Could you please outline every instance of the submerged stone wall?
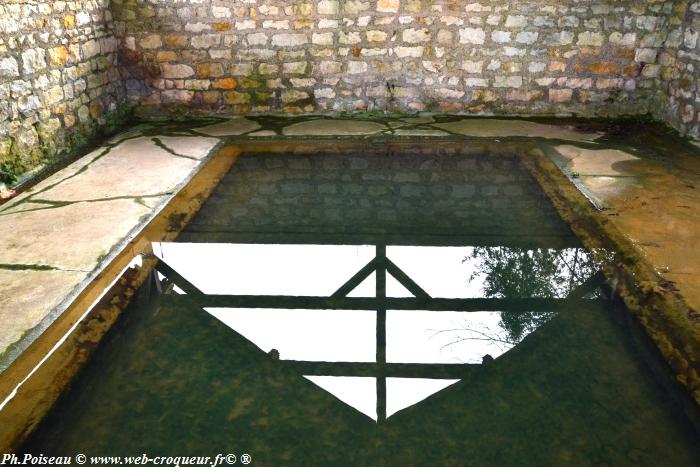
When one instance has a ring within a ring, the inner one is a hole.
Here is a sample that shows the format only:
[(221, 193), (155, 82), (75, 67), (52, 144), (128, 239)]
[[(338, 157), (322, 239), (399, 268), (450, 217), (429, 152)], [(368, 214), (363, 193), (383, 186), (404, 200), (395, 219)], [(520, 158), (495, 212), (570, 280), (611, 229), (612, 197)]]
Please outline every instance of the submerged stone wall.
[(557, 214), (555, 208), (515, 156), (498, 153), (492, 154), (483, 146), (434, 142), (431, 146), (376, 146), (358, 149), (331, 148), (311, 155), (301, 153), (267, 154), (255, 153), (241, 156), (232, 170), (226, 174), (203, 208), (179, 237), (181, 241), (306, 242), (367, 242), (380, 237), (396, 244), (417, 244), (427, 238), (432, 242), (450, 244), (471, 241), (481, 244), (487, 240), (501, 245), (522, 245), (552, 247), (572, 244), (572, 233)]
[(187, 109), (226, 113), (283, 111), (300, 112), (378, 110), (413, 111), (427, 110), (457, 112), (511, 114), (556, 114), (564, 112), (586, 115), (645, 113), (660, 87), (658, 57), (675, 2), (652, 0), (609, 1), (557, 0), (506, 1), (438, 0), (152, 0), (145, 2), (113, 0), (113, 9), (118, 22), (129, 96), (142, 110)]
[(61, 154), (83, 145), (99, 128), (109, 124), (113, 114), (117, 113), (119, 104), (125, 102), (125, 90), (117, 68), (117, 52), (118, 42), (113, 33), (109, 0), (42, 1), (30, 0), (4, 0), (0, 5), (0, 183), (11, 183), (18, 175), (44, 164)]

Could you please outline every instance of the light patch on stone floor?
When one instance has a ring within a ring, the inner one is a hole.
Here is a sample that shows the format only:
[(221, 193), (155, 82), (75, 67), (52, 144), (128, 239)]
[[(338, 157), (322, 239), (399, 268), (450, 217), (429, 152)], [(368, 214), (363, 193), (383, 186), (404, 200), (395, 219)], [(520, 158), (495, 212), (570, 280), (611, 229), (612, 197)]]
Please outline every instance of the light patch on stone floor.
[(40, 194), (39, 198), (56, 201), (74, 201), (104, 199), (127, 196), (134, 197), (146, 195), (164, 194), (173, 190), (199, 163), (193, 160), (175, 156), (155, 144), (150, 138), (143, 137), (123, 142), (113, 149), (106, 155), (93, 163), (80, 176), (69, 179), (59, 185)]
[(318, 119), (293, 124), (283, 129), (283, 134), (287, 136), (333, 136), (372, 135), (380, 132), (386, 129), (385, 125), (378, 123), (365, 121), (347, 120), (332, 120)]
[(19, 341), (25, 332), (34, 328), (57, 306), (58, 306), (87, 275), (85, 272), (63, 271), (9, 270), (0, 268), (0, 323), (2, 323), (2, 332), (0, 332), (0, 356), (6, 351), (9, 346)]
[(0, 264), (31, 264), (44, 265), (67, 270), (92, 271), (98, 264), (98, 258), (105, 255), (129, 233), (151, 209), (131, 199), (94, 202), (80, 202), (53, 209), (19, 213), (0, 217), (0, 231), (12, 234), (0, 236)]
[(429, 137), (442, 137), (449, 136), (449, 134), (443, 131), (437, 130), (415, 129), (394, 129), (394, 135), (401, 136), (406, 136)]
[(581, 176), (573, 180), (579, 188), (587, 195), (594, 200), (596, 205), (600, 207), (607, 207), (608, 205), (606, 200), (619, 195), (637, 181), (631, 177), (590, 176)]
[(249, 134), (246, 136), (255, 137), (272, 137), (277, 135), (278, 134), (274, 131), (270, 130), (261, 130)]
[(198, 159), (206, 157), (219, 142), (219, 140), (215, 138), (200, 137), (192, 136), (159, 136), (158, 139), (166, 147), (177, 154)]
[(232, 136), (239, 135), (257, 130), (263, 127), (257, 122), (241, 117), (239, 118), (235, 118), (219, 123), (195, 129), (195, 131), (211, 136), (217, 136), (221, 137), (226, 136)]
[(589, 142), (598, 138), (601, 134), (580, 132), (568, 126), (542, 124), (528, 121), (520, 120), (478, 119), (465, 119), (460, 121), (432, 124), (434, 126), (450, 132), (466, 136), (479, 137), (534, 137), (575, 141), (582, 142)]
[(635, 175), (630, 169), (630, 162), (635, 162), (640, 161), (640, 158), (626, 152), (615, 149), (606, 149), (594, 150), (567, 145), (560, 145), (555, 148), (563, 157), (569, 160), (569, 170), (580, 175), (615, 176)]

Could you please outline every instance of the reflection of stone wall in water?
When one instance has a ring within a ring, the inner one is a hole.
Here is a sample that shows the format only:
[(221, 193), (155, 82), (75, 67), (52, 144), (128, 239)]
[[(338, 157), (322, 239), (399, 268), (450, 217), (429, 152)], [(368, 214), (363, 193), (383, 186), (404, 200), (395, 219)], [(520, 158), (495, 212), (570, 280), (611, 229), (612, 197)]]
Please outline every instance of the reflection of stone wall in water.
[(515, 157), (505, 156), (442, 154), (433, 157), (424, 155), (389, 155), (376, 152), (350, 155), (252, 155), (242, 156), (189, 227), (188, 232), (207, 230), (256, 233), (345, 233), (368, 234), (376, 233), (446, 235), (482, 235), (545, 236), (568, 235), (568, 231), (539, 187), (521, 167)]

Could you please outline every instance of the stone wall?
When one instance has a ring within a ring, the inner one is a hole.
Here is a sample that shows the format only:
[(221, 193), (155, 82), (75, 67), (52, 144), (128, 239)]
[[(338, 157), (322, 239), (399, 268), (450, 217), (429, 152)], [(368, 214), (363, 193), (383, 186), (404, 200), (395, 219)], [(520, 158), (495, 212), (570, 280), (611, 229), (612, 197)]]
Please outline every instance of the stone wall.
[(116, 66), (118, 42), (113, 33), (109, 0), (40, 1), (32, 0), (2, 0), (0, 7), (0, 182), (12, 182), (19, 174), (40, 166), (64, 153), (82, 147), (99, 128), (110, 124), (121, 103), (125, 102), (125, 91)]
[(656, 113), (657, 117), (666, 121), (683, 133), (687, 133), (695, 137), (700, 136), (700, 90), (699, 86), (700, 74), (700, 2), (676, 2), (673, 15), (670, 19), (667, 34), (666, 46), (659, 57), (663, 90), (667, 99), (666, 105), (659, 107), (660, 111)]
[(576, 113), (586, 115), (645, 113), (652, 98), (659, 92), (659, 65), (655, 62), (675, 3), (656, 0), (607, 1), (565, 0), (498, 1), (446, 0), (151, 0), (147, 2), (113, 0), (113, 9), (118, 22), (129, 96), (142, 110), (191, 109), (222, 113), (279, 111), (298, 112), (383, 110), (412, 111), (428, 110), (472, 113), (541, 114)]
[(468, 0), (83, 0), (71, 1), (3, 0), (0, 4), (0, 184), (82, 146), (101, 129), (112, 125), (131, 102), (143, 115), (263, 113), (270, 112), (415, 111), (462, 112), (472, 114), (574, 114), (589, 116), (652, 113), (688, 133), (699, 135), (696, 73), (700, 2), (649, 0), (526, 0), (522, 1)]

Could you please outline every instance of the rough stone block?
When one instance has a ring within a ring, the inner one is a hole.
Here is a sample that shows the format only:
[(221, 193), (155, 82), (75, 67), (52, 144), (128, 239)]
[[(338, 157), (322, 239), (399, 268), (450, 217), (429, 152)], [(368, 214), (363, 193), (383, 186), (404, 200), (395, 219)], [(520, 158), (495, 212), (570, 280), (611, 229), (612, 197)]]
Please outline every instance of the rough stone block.
[(403, 31), (402, 36), (403, 41), (410, 44), (425, 42), (429, 41), (431, 39), (431, 35), (429, 30), (425, 28), (419, 29), (415, 29), (411, 28)]
[(214, 89), (228, 90), (233, 89), (237, 86), (237, 81), (232, 78), (225, 78), (221, 79), (216, 79), (211, 82), (211, 87)]
[(339, 4), (338, 0), (322, 0), (318, 2), (317, 9), (318, 14), (323, 15), (335, 15), (339, 13)]
[(604, 37), (602, 33), (596, 32), (587, 31), (579, 33), (577, 43), (578, 45), (591, 46), (599, 47), (603, 45)]
[(224, 75), (224, 69), (222, 64), (217, 62), (210, 62), (208, 63), (200, 63), (196, 65), (197, 75), (201, 78), (207, 78), (220, 77)]
[(400, 5), (400, 0), (377, 0), (377, 11), (379, 12), (394, 13), (398, 12)]
[(191, 66), (184, 64), (174, 64), (164, 63), (160, 65), (161, 75), (163, 78), (172, 79), (183, 78), (187, 78), (195, 75), (195, 71)]
[(162, 47), (163, 43), (160, 35), (156, 34), (149, 34), (140, 40), (139, 43), (140, 47), (146, 49), (156, 49)]
[(0, 78), (13, 78), (19, 76), (19, 67), (17, 62), (15, 58), (11, 57), (0, 58)]
[(333, 45), (334, 41), (333, 34), (332, 32), (328, 32), (324, 33), (312, 33), (312, 43), (318, 45)]
[(227, 91), (222, 93), (223, 100), (225, 104), (231, 105), (235, 105), (246, 104), (250, 102), (250, 94), (242, 93), (234, 91)]
[[(21, 55), (22, 59), (22, 72), (26, 75), (30, 75), (43, 70), (47, 67), (45, 59), (45, 50), (39, 48), (38, 48), (24, 50)], [(92, 43), (97, 44), (97, 41), (89, 41)], [(8, 61), (9, 66), (11, 67), (12, 63)]]
[(465, 44), (478, 44), (476, 45), (484, 44), (485, 40), (486, 34), (484, 30), (480, 28), (464, 28), (459, 30), (460, 38), (460, 43)]
[(553, 103), (557, 103), (570, 102), (572, 98), (573, 93), (572, 89), (549, 89), (548, 94), (549, 102)]
[(278, 47), (294, 47), (306, 44), (308, 43), (308, 39), (306, 34), (294, 33), (285, 33), (283, 34), (276, 34), (272, 36), (272, 45)]

